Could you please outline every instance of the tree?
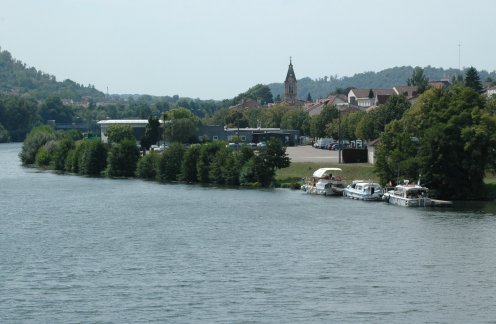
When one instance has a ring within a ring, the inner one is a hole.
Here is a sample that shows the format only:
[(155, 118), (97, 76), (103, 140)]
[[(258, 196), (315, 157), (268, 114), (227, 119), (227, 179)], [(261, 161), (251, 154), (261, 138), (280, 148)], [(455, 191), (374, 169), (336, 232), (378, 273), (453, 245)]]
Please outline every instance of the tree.
[(308, 134), (309, 132), (310, 118), (307, 112), (300, 110), (288, 110), (282, 117), (280, 125), (281, 129), (290, 129), (299, 130), (303, 134)]
[(242, 109), (229, 109), (226, 116), (225, 115), (224, 124), (225, 126), (233, 128), (244, 128), (248, 127), (249, 123), (247, 119), (244, 115)]
[(483, 93), (483, 89), (478, 72), (477, 71), (474, 67), (471, 67), (466, 71), (465, 76), (465, 86), (471, 88), (477, 92), (477, 93), (481, 94)]
[(277, 169), (288, 167), (290, 164), (290, 160), (286, 153), (286, 148), (279, 139), (272, 138), (267, 141), (267, 147), (263, 150), (251, 158), (252, 163), (248, 165), (252, 170), (246, 169), (242, 171), (245, 181), (251, 177), (262, 186), (265, 187), (269, 186), (272, 182)]
[(369, 90), (368, 98), (370, 99), (374, 98), (375, 94), (374, 96), (374, 93), (372, 89)]
[(164, 114), (164, 120), (167, 121), (164, 125), (165, 128), (164, 131), (166, 139), (170, 142), (188, 143), (192, 143), (196, 142), (195, 133), (199, 122), (198, 118), (191, 113), (188, 109), (184, 108), (175, 108)]
[(184, 151), (183, 145), (179, 143), (174, 143), (169, 146), (169, 148), (162, 153), (159, 164), (159, 176), (161, 180), (166, 181), (176, 181), (181, 171), (181, 167), (183, 159)]
[(337, 109), (335, 105), (330, 106), (325, 106), (319, 115), (316, 116), (312, 116), (310, 126), (310, 133), (312, 137), (319, 137), (319, 138), (328, 136), (327, 129), (327, 125), (333, 121), (333, 120), (338, 118), (339, 114)]
[(311, 95), (309, 91), (308, 93), (306, 102), (307, 101), (308, 102), (312, 102), (313, 100)]
[(426, 91), (404, 115), (400, 120), (396, 120), (389, 124), (381, 137), (381, 143), (378, 147), (376, 153), (377, 160), (376, 171), (384, 182), (395, 178), (399, 175), (408, 179), (417, 179), (421, 173), (423, 184), (431, 188), (438, 197), (450, 199), (474, 199), (483, 197), (483, 180), (485, 171), (495, 159), (495, 153), (492, 148), (496, 146), (496, 118), (484, 105), (484, 101), (479, 94), (469, 87), (455, 86), (447, 90), (439, 89), (433, 89)]
[(160, 132), (160, 123), (158, 117), (149, 116), (148, 122), (147, 126), (146, 124), (144, 136), (140, 139), (140, 145), (147, 150), (149, 149), (151, 145), (153, 145), (157, 143), (161, 135)]
[(45, 101), (40, 108), (40, 115), (45, 122), (49, 120), (54, 120), (60, 123), (68, 123), (72, 121), (74, 115), (72, 111), (69, 107), (64, 106), (60, 97), (56, 96), (49, 96)]
[(1, 123), (0, 125), (0, 143), (5, 143), (10, 142), (11, 138), (9, 132), (4, 127)]
[(108, 128), (106, 135), (108, 139), (109, 144), (120, 143), (123, 141), (127, 140), (131, 140), (136, 141), (133, 130), (130, 125), (113, 125)]
[(52, 154), (51, 161), (53, 169), (63, 171), (65, 167), (65, 164), (68, 153), (71, 150), (75, 148), (75, 143), (73, 139), (69, 137), (65, 137), (58, 141), (57, 141), (55, 149)]
[(192, 145), (185, 151), (181, 166), (180, 179), (182, 181), (193, 183), (198, 181), (198, 174), (197, 165), (200, 155), (200, 145)]
[[(85, 140), (86, 144), (82, 147), (84, 148), (79, 158), (79, 173), (85, 175), (99, 176), (104, 171), (107, 165), (108, 151), (107, 145), (99, 141)], [(123, 170), (122, 166), (130, 159), (125, 154), (124, 148), (114, 149), (114, 154), (117, 154), (112, 159), (114, 166), (112, 170), (115, 174), (111, 176), (121, 176), (116, 174), (117, 167)], [(118, 158), (121, 158), (127, 161), (114, 161)], [(134, 142), (131, 140), (123, 140), (125, 141)], [(128, 152), (133, 152), (130, 148)]]
[(137, 165), (136, 176), (143, 179), (156, 179), (159, 172), (160, 154), (154, 151), (149, 152), (138, 161)]
[(135, 141), (131, 139), (124, 139), (117, 144), (112, 146), (111, 150), (108, 156), (108, 168), (107, 172), (110, 177), (130, 177), (134, 176), (138, 159), (139, 159), (140, 153)]
[(56, 136), (54, 130), (49, 126), (45, 125), (41, 125), (34, 128), (30, 131), (25, 140), (22, 147), (21, 151), (19, 155), (23, 165), (29, 165), (35, 163), (36, 154), (40, 147), (44, 146), (48, 141), (55, 140)]
[(411, 77), (407, 80), (407, 84), (410, 86), (417, 86), (418, 88), (418, 93), (422, 93), (426, 90), (429, 80), (424, 74), (424, 70), (420, 67), (416, 66), (418, 67), (415, 67)]

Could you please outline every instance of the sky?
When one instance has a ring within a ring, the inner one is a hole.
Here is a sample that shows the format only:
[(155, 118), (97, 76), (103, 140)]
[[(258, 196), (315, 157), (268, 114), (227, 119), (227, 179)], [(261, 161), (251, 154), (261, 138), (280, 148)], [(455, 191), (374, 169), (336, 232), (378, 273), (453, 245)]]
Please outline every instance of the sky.
[(0, 0), (0, 47), (28, 66), (53, 75), (60, 81), (67, 79), (86, 85), (91, 84), (103, 92), (122, 94), (176, 95), (204, 99), (230, 99), (256, 85), (284, 81), (291, 56), (297, 78), (320, 78), (331, 75), (341, 77), (369, 71), (379, 71), (397, 66), (429, 66), (446, 68), (471, 67), (492, 72), (496, 69), (496, 18), (496, 0), (418, 0), (414, 1), (380, 0), (125, 0)]

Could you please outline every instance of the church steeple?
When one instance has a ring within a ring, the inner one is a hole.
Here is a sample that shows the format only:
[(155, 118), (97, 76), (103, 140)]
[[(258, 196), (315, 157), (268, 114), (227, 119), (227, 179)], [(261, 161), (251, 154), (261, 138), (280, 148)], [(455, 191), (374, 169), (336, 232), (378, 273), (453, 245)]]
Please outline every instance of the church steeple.
[(293, 103), (296, 99), (297, 95), (297, 83), (292, 63), (292, 59), (290, 56), (290, 62), (285, 82), (284, 81), (285, 87), (285, 101)]

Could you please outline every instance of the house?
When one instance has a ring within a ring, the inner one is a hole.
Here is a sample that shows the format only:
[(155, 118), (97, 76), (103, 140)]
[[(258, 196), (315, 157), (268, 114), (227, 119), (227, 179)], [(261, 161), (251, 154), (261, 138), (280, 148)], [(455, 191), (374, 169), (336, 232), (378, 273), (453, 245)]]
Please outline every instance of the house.
[(390, 96), (396, 94), (393, 89), (351, 89), (348, 94), (348, 103), (351, 105), (355, 105), (364, 110), (369, 107), (384, 104)]
[(259, 101), (253, 99), (249, 99), (243, 98), (239, 104), (229, 107), (229, 109), (236, 109), (255, 108), (261, 108), (262, 106), (259, 102)]
[(353, 105), (357, 105), (359, 107), (364, 109), (373, 105), (374, 101), (374, 97), (373, 95), (369, 97), (370, 93), (372, 89), (351, 89), (348, 94), (348, 103)]
[(416, 86), (396, 86), (394, 87), (393, 88), (393, 92), (394, 91), (396, 95), (403, 95), (408, 99), (409, 99), (418, 95), (418, 87)]
[(349, 107), (346, 96), (342, 95), (331, 95), (325, 99), (320, 99), (315, 101), (311, 103), (307, 103), (304, 108), (307, 113), (311, 116), (315, 116), (320, 114), (325, 106), (335, 105), (340, 111)]
[(492, 86), (492, 87), (487, 88), (485, 93), (486, 93), (487, 98), (488, 97), (492, 97), (490, 96), (496, 95), (496, 86)]

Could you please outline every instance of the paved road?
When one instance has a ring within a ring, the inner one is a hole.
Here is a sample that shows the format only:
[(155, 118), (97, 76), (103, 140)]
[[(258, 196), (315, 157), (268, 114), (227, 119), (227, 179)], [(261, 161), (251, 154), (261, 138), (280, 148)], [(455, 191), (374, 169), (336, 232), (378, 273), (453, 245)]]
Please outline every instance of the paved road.
[(318, 162), (329, 163), (338, 163), (339, 159), (338, 155), (338, 151), (327, 150), (323, 150), (314, 148), (310, 145), (303, 146), (287, 147), (286, 151), (292, 162), (313, 162), (320, 163)]

